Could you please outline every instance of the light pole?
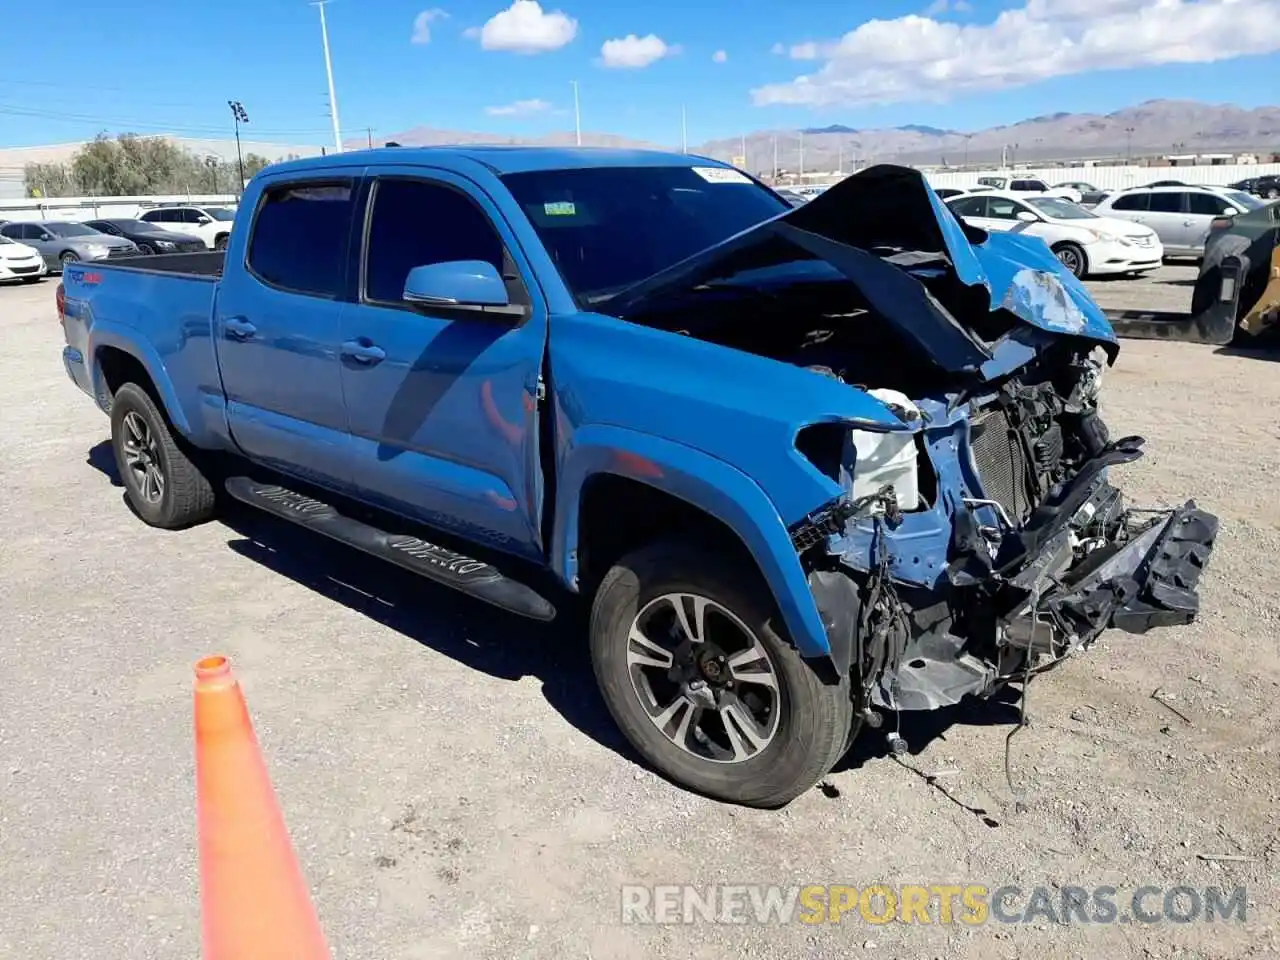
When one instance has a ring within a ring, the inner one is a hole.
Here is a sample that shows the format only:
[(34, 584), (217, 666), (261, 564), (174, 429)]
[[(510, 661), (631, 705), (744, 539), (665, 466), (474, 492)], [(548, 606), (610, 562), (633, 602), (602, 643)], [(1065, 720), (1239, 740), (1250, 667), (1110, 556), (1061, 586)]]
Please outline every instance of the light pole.
[(339, 116), (328, 39), (325, 6), (331, 0), (319, 0), (312, 4), (319, 9), (323, 48), (328, 86), (334, 140), (336, 152), (342, 152), (342, 144), (340, 130)]
[(209, 169), (211, 178), (212, 192), (215, 196), (218, 192), (218, 185), (217, 172), (219, 164), (219, 160), (216, 156), (210, 155), (205, 158), (205, 166)]
[(576, 145), (581, 147), (582, 143), (580, 114), (579, 91), (578, 80), (573, 80), (571, 83), (573, 88), (574, 106)]
[(229, 99), (228, 104), (233, 114), (235, 125), (235, 134), (237, 149), (237, 157), (239, 176), (239, 185), (236, 191), (237, 197), (241, 194), (244, 184), (244, 171), (240, 139), (240, 124), (250, 122), (247, 114), (241, 102)]
[(1135, 131), (1134, 127), (1130, 126), (1125, 128), (1126, 138), (1126, 159), (1127, 163), (1132, 163), (1132, 136)]

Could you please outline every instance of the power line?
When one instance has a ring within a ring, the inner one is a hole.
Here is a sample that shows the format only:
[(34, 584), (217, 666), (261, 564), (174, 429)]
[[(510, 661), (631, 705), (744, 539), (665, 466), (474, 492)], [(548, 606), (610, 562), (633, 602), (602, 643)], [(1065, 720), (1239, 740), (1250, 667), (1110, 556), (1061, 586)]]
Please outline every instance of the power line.
[[(228, 131), (225, 125), (178, 123), (162, 123), (150, 120), (104, 116), (27, 108), (16, 104), (0, 103), (0, 115), (57, 122), (82, 124), (87, 126), (128, 128), (168, 133), (188, 132), (187, 133), (225, 136)], [(263, 134), (282, 135), (313, 136), (328, 132), (323, 128), (281, 128), (271, 127), (260, 130)]]

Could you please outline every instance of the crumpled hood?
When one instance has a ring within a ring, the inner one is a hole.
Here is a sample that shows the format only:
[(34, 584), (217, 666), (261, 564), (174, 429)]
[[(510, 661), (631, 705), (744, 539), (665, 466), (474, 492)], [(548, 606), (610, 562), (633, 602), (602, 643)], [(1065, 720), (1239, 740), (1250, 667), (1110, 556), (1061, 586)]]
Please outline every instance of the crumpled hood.
[[(966, 309), (1006, 310), (1027, 324), (1052, 333), (1083, 336), (1115, 349), (1116, 336), (1105, 316), (1079, 280), (1066, 271), (1041, 239), (1014, 234), (988, 233), (962, 223), (946, 207), (916, 169), (881, 164), (847, 178), (809, 202), (736, 235), (633, 286), (597, 307), (623, 317), (661, 296), (749, 270), (767, 269), (807, 257), (827, 262), (855, 282), (871, 306), (910, 337), (947, 370), (976, 370), (991, 358), (991, 345), (982, 342), (955, 317)], [(909, 272), (949, 271), (958, 282), (955, 295), (942, 302)]]

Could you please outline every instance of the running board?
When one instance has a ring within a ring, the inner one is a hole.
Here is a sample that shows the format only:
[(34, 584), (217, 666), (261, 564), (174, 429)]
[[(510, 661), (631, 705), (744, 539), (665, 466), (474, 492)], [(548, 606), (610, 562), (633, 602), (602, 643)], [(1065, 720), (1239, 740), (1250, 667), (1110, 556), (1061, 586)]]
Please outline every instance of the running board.
[(493, 566), (415, 537), (390, 533), (343, 515), (333, 506), (278, 485), (266, 484), (239, 475), (226, 480), (226, 490), (235, 499), (350, 546), (510, 612), (541, 621), (551, 621), (556, 613), (551, 603), (526, 585), (506, 577)]
[(1110, 310), (1104, 311), (1116, 335), (1122, 338), (1155, 339), (1222, 345), (1232, 342), (1236, 328), (1241, 282), (1241, 260), (1228, 256), (1221, 265), (1221, 280), (1217, 300), (1200, 314), (1131, 310)]

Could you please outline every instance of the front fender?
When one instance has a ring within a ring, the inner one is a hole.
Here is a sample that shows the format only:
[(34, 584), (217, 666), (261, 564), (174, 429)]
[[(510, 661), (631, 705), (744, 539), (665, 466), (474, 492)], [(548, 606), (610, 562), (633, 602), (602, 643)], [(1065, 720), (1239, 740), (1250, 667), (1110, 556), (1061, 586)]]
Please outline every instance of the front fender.
[(822, 620), (786, 527), (773, 503), (750, 477), (730, 465), (690, 447), (615, 426), (586, 425), (574, 432), (568, 448), (562, 451), (551, 554), (553, 569), (566, 583), (576, 588), (579, 536), (578, 523), (581, 494), (589, 477), (603, 473), (626, 477), (678, 497), (726, 524), (743, 541), (769, 586), (791, 638), (802, 655), (809, 657), (830, 657), (830, 648)]
[(126, 326), (109, 321), (95, 320), (89, 340), (89, 354), (92, 383), (95, 398), (104, 397), (107, 391), (98, 357), (99, 348), (110, 347), (119, 349), (135, 358), (141, 363), (151, 379), (164, 406), (166, 413), (174, 427), (185, 437), (191, 437), (191, 421), (181, 404), (171, 378), (159, 353), (146, 339), (138, 337), (135, 331)]

